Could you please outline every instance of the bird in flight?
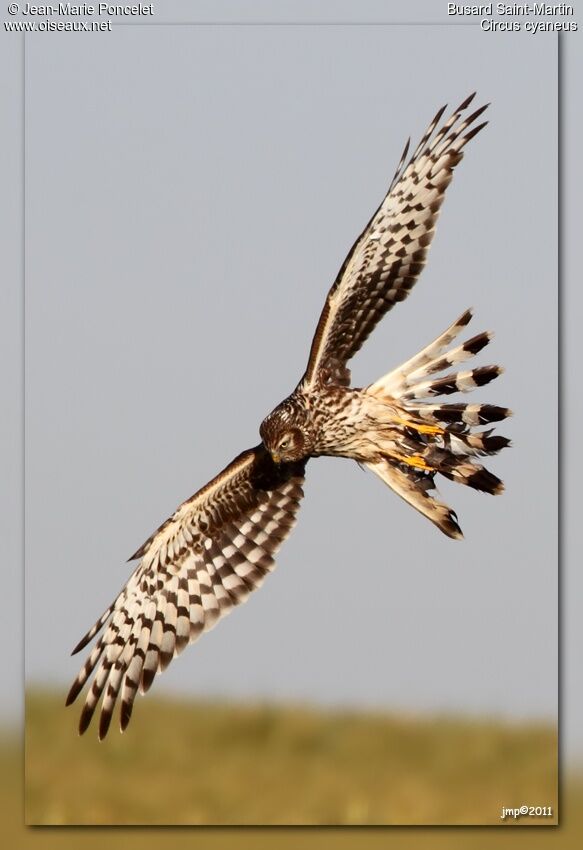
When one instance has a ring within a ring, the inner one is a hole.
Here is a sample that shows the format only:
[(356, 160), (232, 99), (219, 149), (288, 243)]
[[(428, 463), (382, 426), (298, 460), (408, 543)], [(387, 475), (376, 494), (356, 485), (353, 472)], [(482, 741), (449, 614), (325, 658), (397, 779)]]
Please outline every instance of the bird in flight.
[(99, 738), (107, 735), (116, 701), (120, 700), (120, 728), (127, 728), (137, 692), (145, 693), (173, 658), (261, 585), (274, 566), (274, 556), (294, 525), (302, 498), (305, 469), (309, 457), (328, 456), (351, 458), (367, 468), (452, 539), (463, 536), (455, 512), (434, 496), (436, 475), (494, 495), (504, 490), (502, 482), (478, 462), (481, 457), (497, 454), (510, 440), (480, 426), (502, 420), (511, 413), (507, 408), (488, 404), (445, 403), (439, 397), (468, 392), (495, 379), (502, 369), (491, 365), (459, 370), (457, 366), (475, 355), (490, 342), (491, 333), (479, 333), (460, 344), (450, 345), (472, 318), (469, 309), (418, 354), (368, 386), (352, 388), (348, 363), (389, 309), (406, 298), (423, 268), (445, 192), (467, 144), (488, 122), (476, 124), (486, 105), (468, 115), (472, 94), (442, 123), (445, 107), (439, 110), (410, 158), (408, 142), (386, 196), (352, 247), (327, 296), (311, 346), (307, 367), (295, 390), (264, 419), (260, 427), (261, 443), (243, 453), (175, 511), (130, 558), (139, 564), (114, 601), (72, 651), (76, 654), (100, 634), (68, 693), (67, 706), (75, 700), (93, 674), (80, 717), (79, 732), (85, 732), (100, 701)]

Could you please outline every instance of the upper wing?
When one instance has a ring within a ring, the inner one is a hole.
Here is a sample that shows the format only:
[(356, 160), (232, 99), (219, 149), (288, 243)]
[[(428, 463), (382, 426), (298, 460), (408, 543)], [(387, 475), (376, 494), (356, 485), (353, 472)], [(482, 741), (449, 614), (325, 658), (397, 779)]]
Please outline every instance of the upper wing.
[(346, 364), (360, 348), (378, 322), (395, 303), (405, 299), (423, 268), (445, 191), (452, 178), (453, 169), (462, 158), (462, 148), (487, 122), (468, 129), (488, 106), (482, 107), (460, 122), (461, 115), (473, 99), (471, 94), (431, 138), (446, 108), (439, 110), (407, 164), (408, 141), (386, 196), (347, 256), (329, 293), (317, 326), (303, 383), (308, 388), (319, 382), (348, 385), (351, 377)]
[(116, 599), (75, 648), (74, 653), (82, 649), (106, 626), (69, 691), (67, 706), (75, 700), (92, 672), (96, 671), (82, 711), (79, 728), (81, 734), (86, 730), (103, 692), (99, 732), (100, 739), (107, 733), (116, 701), (121, 690), (120, 725), (124, 730), (129, 722), (137, 690), (146, 693), (157, 673), (164, 669), (176, 654), (256, 589), (274, 566), (274, 555), (294, 525), (302, 494), (305, 462), (276, 466), (261, 445), (241, 454), (213, 480), (178, 508), (132, 557), (142, 560)]

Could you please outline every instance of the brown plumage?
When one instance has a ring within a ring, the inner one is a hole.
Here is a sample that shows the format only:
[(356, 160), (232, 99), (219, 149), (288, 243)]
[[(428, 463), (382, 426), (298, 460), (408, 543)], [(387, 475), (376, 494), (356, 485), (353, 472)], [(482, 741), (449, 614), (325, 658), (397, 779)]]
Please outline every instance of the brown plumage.
[(349, 253), (327, 297), (311, 347), (307, 368), (295, 391), (266, 417), (260, 427), (262, 444), (241, 454), (209, 483), (188, 500), (131, 556), (140, 562), (119, 595), (74, 649), (76, 653), (98, 638), (69, 692), (67, 704), (73, 702), (93, 675), (81, 714), (80, 733), (85, 731), (101, 699), (99, 738), (107, 734), (116, 702), (120, 701), (120, 727), (127, 728), (137, 692), (147, 692), (155, 676), (184, 648), (257, 588), (274, 566), (274, 556), (297, 519), (307, 459), (321, 455), (348, 457), (366, 466), (449, 537), (462, 536), (455, 513), (431, 494), (437, 475), (494, 495), (504, 489), (501, 481), (482, 466), (478, 459), (499, 452), (509, 440), (479, 427), (506, 418), (509, 409), (493, 405), (436, 402), (435, 397), (469, 391), (494, 379), (501, 371), (496, 365), (457, 370), (458, 365), (479, 353), (490, 342), (491, 334), (482, 332), (453, 347), (449, 346), (472, 318), (469, 310), (413, 358), (366, 388), (351, 388), (348, 363), (386, 312), (406, 298), (423, 267), (447, 186), (469, 140), (485, 125), (475, 123), (485, 106), (464, 117), (472, 95), (440, 126), (445, 107), (438, 112), (409, 161), (407, 145), (388, 192)]

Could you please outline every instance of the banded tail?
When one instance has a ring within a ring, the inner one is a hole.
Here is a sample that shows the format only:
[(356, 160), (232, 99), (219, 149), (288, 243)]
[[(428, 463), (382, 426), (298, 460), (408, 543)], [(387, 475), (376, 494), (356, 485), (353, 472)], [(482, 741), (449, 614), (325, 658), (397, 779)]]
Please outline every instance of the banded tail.
[(494, 405), (434, 402), (435, 397), (468, 392), (493, 380), (503, 371), (501, 367), (491, 365), (456, 371), (437, 377), (440, 373), (473, 357), (491, 341), (492, 334), (488, 332), (477, 334), (459, 345), (448, 348), (473, 316), (469, 309), (431, 343), (403, 364), (367, 387), (367, 392), (398, 409), (399, 438), (395, 444), (395, 451), (386, 452), (376, 461), (365, 464), (400, 496), (434, 523), (444, 533), (453, 538), (463, 537), (455, 512), (429, 493), (435, 489), (434, 477), (438, 473), (451, 480), (490, 494), (500, 494), (504, 488), (503, 482), (482, 465), (476, 458), (494, 455), (511, 443), (507, 438), (493, 433), (493, 429), (475, 430), (480, 426), (503, 420), (512, 413), (508, 408)]

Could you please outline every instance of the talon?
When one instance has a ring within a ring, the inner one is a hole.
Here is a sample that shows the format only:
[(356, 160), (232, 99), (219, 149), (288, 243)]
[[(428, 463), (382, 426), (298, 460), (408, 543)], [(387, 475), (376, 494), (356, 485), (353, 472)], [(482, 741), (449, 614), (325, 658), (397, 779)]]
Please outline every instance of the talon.
[(431, 434), (441, 434), (445, 433), (444, 429), (436, 425), (428, 425), (414, 424), (410, 427), (412, 427), (420, 433)]
[(426, 462), (422, 457), (418, 455), (408, 456), (393, 454), (393, 457), (400, 462), (413, 467), (427, 471), (435, 471), (433, 467), (429, 466)]
[(416, 468), (427, 470), (432, 470), (432, 469), (421, 456), (412, 456), (405, 459), (405, 463)]
[(419, 423), (409, 420), (397, 418), (395, 421), (400, 424), (402, 424), (422, 434), (441, 434), (445, 433), (445, 430), (439, 426), (435, 425), (428, 425)]

